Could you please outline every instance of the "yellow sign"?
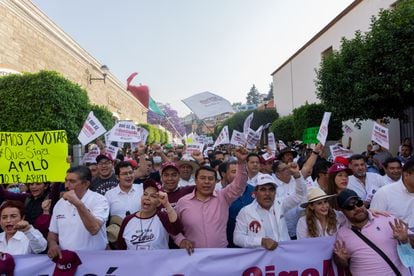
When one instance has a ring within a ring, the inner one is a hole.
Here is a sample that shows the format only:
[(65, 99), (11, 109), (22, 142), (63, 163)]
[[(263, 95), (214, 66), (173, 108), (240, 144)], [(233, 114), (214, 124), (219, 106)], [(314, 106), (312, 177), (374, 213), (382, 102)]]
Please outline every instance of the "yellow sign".
[(68, 153), (68, 148), (66, 132), (63, 130), (58, 130), (54, 131), (32, 132), (0, 132), (0, 184), (13, 183), (17, 183), (54, 182), (63, 182), (69, 165), (66, 160)]

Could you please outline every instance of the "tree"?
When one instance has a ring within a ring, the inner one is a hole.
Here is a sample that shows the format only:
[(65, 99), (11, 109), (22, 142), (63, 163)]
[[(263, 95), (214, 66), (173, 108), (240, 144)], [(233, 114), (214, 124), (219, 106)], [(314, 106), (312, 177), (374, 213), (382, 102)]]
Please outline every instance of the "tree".
[(256, 106), (259, 102), (259, 92), (255, 86), (254, 83), (253, 85), (248, 93), (246, 98), (247, 104), (256, 104)]
[[(304, 130), (311, 127), (319, 127), (320, 125), (325, 111), (329, 111), (324, 104), (315, 104), (317, 103), (310, 104), (306, 103), (306, 104), (293, 110), (293, 131), (294, 129), (293, 135), (295, 138), (301, 140), (303, 135)], [(332, 112), (329, 123), (328, 130), (328, 140), (339, 140), (343, 135), (342, 125), (342, 121)]]
[(293, 115), (290, 115), (279, 118), (273, 122), (270, 128), (270, 131), (273, 132), (276, 140), (281, 140), (285, 142), (294, 141), (297, 137), (294, 136), (294, 120)]
[[(219, 134), (222, 128), (226, 125), (228, 125), (230, 135), (234, 129), (239, 131), (243, 131), (243, 126), (245, 119), (253, 112), (251, 111), (244, 111), (242, 112), (237, 112), (231, 117), (223, 121), (220, 125), (215, 128), (214, 133), (215, 138)], [(268, 109), (264, 110), (254, 110), (253, 113), (253, 120), (251, 124), (251, 129), (255, 130), (261, 126), (268, 123), (273, 123), (279, 116), (276, 110)]]
[(265, 99), (269, 101), (274, 99), (273, 87), (273, 83), (270, 83), (269, 86), (269, 90), (267, 95)]
[(340, 50), (334, 52), (323, 59), (316, 80), (318, 98), (342, 121), (351, 119), (357, 122), (367, 119), (380, 119), (387, 117), (405, 119), (404, 110), (414, 102), (414, 65), (413, 60), (414, 42), (414, 0), (400, 0), (394, 9), (381, 11), (378, 18), (373, 18), (369, 32), (364, 34), (357, 32), (354, 39), (343, 39)]
[(95, 106), (91, 106), (86, 91), (76, 84), (68, 80), (58, 73), (49, 71), (41, 71), (37, 73), (27, 73), (20, 75), (12, 75), (0, 77), (0, 104), (1, 108), (0, 117), (0, 129), (3, 131), (26, 132), (35, 131), (57, 130), (64, 129), (67, 133), (69, 144), (79, 144), (77, 137), (89, 112), (94, 109), (98, 118), (103, 120), (108, 128), (110, 123), (105, 110)]

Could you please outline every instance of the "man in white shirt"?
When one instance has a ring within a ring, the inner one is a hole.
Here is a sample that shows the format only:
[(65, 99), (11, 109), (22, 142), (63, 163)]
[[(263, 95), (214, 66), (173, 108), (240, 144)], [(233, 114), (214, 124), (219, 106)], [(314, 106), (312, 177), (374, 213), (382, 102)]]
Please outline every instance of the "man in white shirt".
[(258, 154), (254, 153), (249, 153), (247, 157), (247, 166), (248, 180), (248, 184), (254, 186), (252, 187), (256, 186), (257, 175), (258, 175), (260, 168), (260, 158)]
[(109, 214), (109, 206), (105, 197), (88, 189), (91, 181), (91, 172), (86, 166), (76, 166), (68, 169), (65, 179), (65, 185), (66, 191), (63, 196), (57, 203), (54, 208), (49, 228), (48, 241), (49, 250), (48, 255), (51, 259), (57, 256), (61, 257), (61, 249), (73, 250), (105, 250), (107, 243), (105, 224)]
[(402, 170), (402, 180), (389, 184), (381, 188), (374, 196), (371, 203), (371, 208), (377, 210), (381, 210), (389, 212), (393, 215), (407, 222), (411, 231), (414, 231), (414, 160), (412, 160), (407, 162), (404, 166)]
[(259, 173), (257, 177), (257, 184), (254, 191), (255, 201), (248, 205), (242, 208), (236, 219), (236, 227), (234, 233), (234, 244), (241, 247), (251, 248), (264, 247), (265, 249), (272, 250), (276, 249), (279, 241), (285, 241), (290, 239), (286, 223), (284, 216), (284, 212), (292, 207), (292, 202), (294, 206), (300, 202), (294, 203), (291, 201), (287, 201), (283, 204), (275, 199), (277, 186), (275, 181), (271, 175)]
[(385, 173), (386, 174), (383, 176), (383, 180), (384, 184), (385, 185), (402, 180), (401, 179), (402, 173), (402, 166), (401, 161), (397, 158), (391, 157), (393, 158), (388, 158), (384, 161), (383, 166)]
[(355, 191), (358, 195), (364, 202), (367, 207), (369, 206), (373, 195), (384, 185), (383, 179), (381, 175), (375, 173), (367, 172), (367, 167), (364, 156), (359, 154), (353, 154), (349, 159), (349, 167), (353, 170), (353, 175), (349, 176), (348, 183), (348, 189)]
[(46, 241), (40, 232), (24, 220), (24, 206), (22, 202), (9, 200), (3, 203), (0, 208), (0, 223), (1, 227), (4, 232), (0, 233), (0, 252), (7, 253), (14, 255), (40, 253), (46, 250), (47, 245)]
[(128, 214), (132, 214), (138, 211), (141, 207), (141, 197), (143, 193), (143, 189), (142, 184), (133, 184), (134, 180), (134, 171), (130, 162), (126, 161), (122, 161), (117, 165), (115, 169), (115, 173), (119, 181), (118, 186), (106, 192), (105, 195), (109, 205), (109, 211), (111, 216), (115, 215), (124, 218)]
[(195, 185), (195, 181), (193, 175), (195, 171), (200, 167), (192, 157), (188, 155), (184, 155), (177, 163), (177, 165), (179, 169), (180, 176), (180, 180), (178, 186), (180, 187), (184, 187), (190, 185)]

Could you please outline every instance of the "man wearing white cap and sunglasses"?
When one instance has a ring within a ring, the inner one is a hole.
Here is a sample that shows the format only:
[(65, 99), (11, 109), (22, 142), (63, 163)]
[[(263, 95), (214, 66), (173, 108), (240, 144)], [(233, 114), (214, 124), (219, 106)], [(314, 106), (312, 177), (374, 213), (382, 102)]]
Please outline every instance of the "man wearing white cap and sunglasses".
[(284, 216), (284, 213), (301, 202), (302, 198), (294, 194), (286, 198), (283, 202), (275, 201), (277, 185), (273, 177), (267, 174), (258, 173), (257, 184), (254, 191), (255, 201), (241, 209), (236, 221), (236, 227), (234, 233), (234, 243), (239, 246), (249, 248), (264, 247), (265, 249), (272, 250), (276, 249), (279, 241), (285, 241), (290, 239)]

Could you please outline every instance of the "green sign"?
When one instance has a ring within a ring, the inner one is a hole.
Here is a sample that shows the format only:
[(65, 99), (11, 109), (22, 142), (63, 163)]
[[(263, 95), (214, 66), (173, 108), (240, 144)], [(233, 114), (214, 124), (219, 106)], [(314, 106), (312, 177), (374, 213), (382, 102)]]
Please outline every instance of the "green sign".
[(317, 140), (317, 136), (319, 129), (319, 127), (312, 127), (310, 128), (304, 129), (303, 136), (302, 140), (304, 144), (316, 144), (320, 142)]

